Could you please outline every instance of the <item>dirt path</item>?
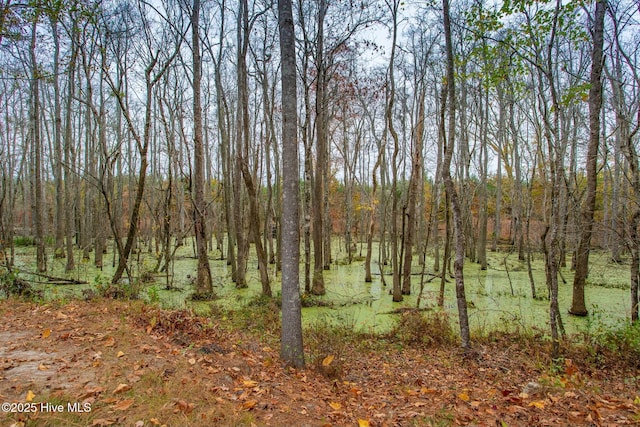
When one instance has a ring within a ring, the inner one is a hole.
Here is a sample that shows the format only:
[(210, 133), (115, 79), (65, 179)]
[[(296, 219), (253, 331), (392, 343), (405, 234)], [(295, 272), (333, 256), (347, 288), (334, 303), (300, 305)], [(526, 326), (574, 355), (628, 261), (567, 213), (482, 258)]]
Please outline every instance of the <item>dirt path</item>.
[(463, 358), (455, 349), (405, 350), (382, 348), (363, 354), (345, 354), (343, 360), (322, 359), (326, 364), (323, 376), (319, 369), (295, 371), (280, 367), (277, 351), (251, 334), (223, 327), (214, 319), (200, 319), (187, 312), (165, 312), (137, 304), (114, 302), (73, 302), (63, 305), (38, 305), (12, 301), (0, 302), (0, 399), (3, 403), (0, 424), (7, 426), (163, 426), (261, 425), (356, 426), (434, 426), (457, 425), (496, 426), (605, 426), (640, 425), (639, 373), (611, 368), (587, 369), (569, 360), (559, 372), (550, 373), (540, 361), (532, 360), (516, 345), (479, 346), (473, 358)]

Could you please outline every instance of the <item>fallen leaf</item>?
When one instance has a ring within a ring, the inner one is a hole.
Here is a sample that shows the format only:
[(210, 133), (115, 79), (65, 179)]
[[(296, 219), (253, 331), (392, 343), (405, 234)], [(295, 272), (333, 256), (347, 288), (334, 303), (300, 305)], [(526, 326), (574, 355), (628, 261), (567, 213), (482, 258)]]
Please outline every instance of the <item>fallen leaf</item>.
[(85, 387), (85, 392), (78, 397), (79, 400), (84, 400), (90, 397), (96, 396), (104, 392), (106, 388), (97, 386), (95, 387)]
[(196, 363), (196, 359), (194, 358), (190, 358), (188, 361), (189, 364), (191, 365), (195, 365)]
[(253, 380), (243, 380), (243, 386), (245, 387), (252, 388), (257, 386), (258, 384), (258, 382)]
[(134, 427), (144, 427), (144, 422), (143, 420), (139, 420), (135, 422)]
[(186, 414), (188, 414), (194, 410), (195, 405), (191, 403), (189, 403), (184, 400), (178, 400), (176, 403), (177, 408), (181, 411)]
[(540, 409), (544, 409), (545, 407), (545, 402), (540, 400), (538, 401), (534, 401), (530, 402), (528, 406), (533, 407), (539, 408)]
[(134, 402), (134, 399), (125, 399), (127, 400), (123, 400), (117, 404), (112, 407), (113, 409), (121, 411), (127, 410)]
[(329, 355), (325, 357), (322, 362), (322, 366), (329, 366), (333, 361), (335, 357), (336, 356), (330, 355)]
[(104, 345), (107, 347), (112, 347), (115, 343), (115, 338), (111, 336), (110, 336), (104, 339)]
[(117, 394), (123, 392), (125, 392), (131, 389), (131, 388), (132, 387), (127, 384), (121, 383), (114, 389), (113, 394)]
[(117, 358), (120, 358), (124, 356), (125, 354), (124, 352), (120, 351), (117, 354)]
[(49, 369), (49, 367), (43, 364), (41, 364), (38, 366), (38, 370), (40, 371), (44, 371)]
[(254, 400), (250, 400), (243, 403), (242, 406), (244, 409), (249, 410), (253, 408), (257, 405), (258, 402)]
[(161, 425), (161, 422), (156, 418), (152, 418), (148, 421), (154, 425), (159, 426), (157, 425)]
[(471, 399), (470, 398), (467, 393), (463, 392), (458, 395), (458, 398), (466, 402), (467, 402)]
[(92, 423), (92, 426), (98, 426), (102, 427), (105, 426), (109, 426), (115, 424), (115, 420), (109, 419), (104, 419), (100, 418), (98, 419), (94, 419)]
[(26, 397), (26, 402), (32, 402), (35, 397), (36, 397), (35, 393), (31, 390), (28, 390)]
[(342, 407), (342, 405), (340, 403), (336, 402), (329, 402), (329, 406), (333, 409), (337, 411), (341, 409)]
[(571, 376), (577, 373), (578, 369), (576, 367), (573, 363), (571, 359), (565, 359), (565, 373), (567, 376)]
[(358, 426), (361, 427), (370, 427), (370, 422), (367, 420), (362, 419), (358, 419)]
[(46, 338), (45, 339), (49, 337), (51, 333), (51, 329), (47, 328), (43, 330), (42, 334), (42, 338)]

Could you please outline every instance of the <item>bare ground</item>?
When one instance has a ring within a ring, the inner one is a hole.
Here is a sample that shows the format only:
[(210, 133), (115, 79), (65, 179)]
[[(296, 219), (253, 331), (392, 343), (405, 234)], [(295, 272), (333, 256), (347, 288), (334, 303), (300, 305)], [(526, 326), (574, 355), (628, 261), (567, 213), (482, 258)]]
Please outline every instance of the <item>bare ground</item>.
[(0, 423), (5, 426), (212, 426), (225, 425), (289, 426), (453, 426), (607, 426), (640, 425), (639, 371), (627, 363), (588, 363), (578, 360), (580, 352), (562, 362), (556, 370), (551, 370), (547, 359), (517, 340), (499, 339), (492, 343), (476, 344), (473, 355), (464, 355), (455, 348), (403, 349), (392, 344), (353, 347), (337, 354), (318, 355), (310, 368), (297, 371), (280, 366), (275, 339), (230, 327), (224, 319), (203, 319), (185, 311), (164, 311), (136, 303), (106, 301), (35, 304), (11, 300), (0, 302), (0, 399), (3, 403)]

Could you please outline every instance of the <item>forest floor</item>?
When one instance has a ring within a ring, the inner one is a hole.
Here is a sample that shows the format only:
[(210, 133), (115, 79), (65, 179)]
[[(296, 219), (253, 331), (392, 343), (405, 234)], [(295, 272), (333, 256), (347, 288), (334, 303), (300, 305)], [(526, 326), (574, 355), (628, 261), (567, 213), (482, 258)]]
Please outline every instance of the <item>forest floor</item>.
[[(0, 302), (0, 399), (3, 403), (0, 423), (4, 426), (255, 426), (566, 426), (605, 426), (640, 425), (640, 373), (636, 365), (593, 353), (585, 358), (586, 347), (565, 349), (565, 358), (552, 364), (547, 356), (548, 343), (536, 337), (497, 336), (475, 343), (473, 352), (465, 355), (453, 343), (420, 348), (398, 344), (387, 338), (361, 337), (356, 341), (330, 342), (337, 336), (316, 329), (309, 341), (317, 342), (306, 369), (296, 370), (282, 367), (278, 356), (277, 335), (245, 323), (244, 328), (221, 312), (205, 318), (186, 311), (166, 311), (138, 302), (119, 302), (110, 300), (58, 302), (40, 304), (9, 300)], [(316, 345), (322, 334), (325, 347)], [(256, 326), (263, 321), (254, 316)]]

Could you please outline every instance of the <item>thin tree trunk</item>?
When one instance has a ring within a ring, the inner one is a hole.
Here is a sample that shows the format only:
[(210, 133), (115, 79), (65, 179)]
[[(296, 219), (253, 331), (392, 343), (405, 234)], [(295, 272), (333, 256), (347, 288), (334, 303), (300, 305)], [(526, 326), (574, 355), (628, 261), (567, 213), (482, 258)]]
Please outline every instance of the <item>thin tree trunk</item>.
[(194, 123), (194, 180), (193, 184), (194, 196), (194, 227), (198, 260), (195, 290), (199, 296), (209, 296), (213, 291), (212, 277), (207, 254), (207, 242), (206, 219), (207, 209), (204, 192), (206, 186), (204, 169), (205, 165), (203, 139), (201, 93), (202, 62), (200, 55), (200, 38), (199, 34), (200, 14), (200, 0), (194, 0), (191, 19), (192, 39), (193, 93)]
[(37, 13), (33, 20), (31, 34), (30, 50), (31, 82), (30, 80), (31, 100), (30, 116), (31, 124), (31, 135), (33, 143), (33, 160), (34, 204), (33, 209), (35, 228), (35, 235), (37, 266), (38, 272), (46, 272), (47, 268), (47, 262), (45, 250), (45, 242), (44, 193), (42, 173), (42, 150), (40, 119), (40, 95), (39, 91), (40, 79), (36, 55), (37, 26), (39, 14)]
[(450, 195), (450, 200), (453, 216), (456, 254), (454, 264), (456, 287), (456, 295), (459, 318), (462, 346), (465, 350), (469, 350), (471, 346), (469, 324), (465, 291), (463, 267), (464, 267), (465, 241), (460, 204), (450, 171), (455, 138), (455, 85), (454, 60), (449, 9), (449, 0), (443, 0), (443, 15), (447, 62), (446, 80), (448, 104), (448, 133), (445, 137), (443, 175), (446, 192)]
[(318, 8), (316, 49), (317, 81), (316, 104), (316, 171), (314, 175), (314, 189), (312, 201), (313, 211), (314, 270), (311, 291), (315, 295), (324, 295), (326, 292), (323, 273), (324, 267), (324, 243), (325, 219), (324, 215), (325, 205), (324, 200), (326, 188), (325, 171), (327, 160), (327, 146), (326, 77), (326, 71), (324, 61), (324, 22), (328, 7), (327, 0), (319, 0)]
[(585, 317), (588, 313), (585, 302), (585, 284), (588, 271), (590, 245), (592, 234), (596, 201), (597, 181), (597, 162), (600, 132), (600, 117), (602, 105), (602, 83), (601, 79), (603, 66), (603, 57), (604, 19), (607, 6), (606, 0), (596, 0), (593, 34), (592, 67), (590, 79), (589, 102), (589, 140), (586, 165), (587, 182), (586, 197), (581, 213), (581, 232), (576, 259), (576, 269), (574, 277), (572, 306), (569, 312), (574, 315)]

